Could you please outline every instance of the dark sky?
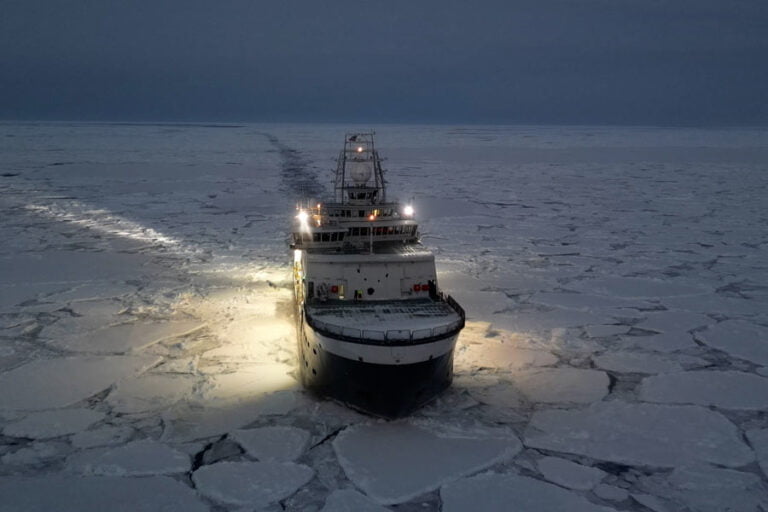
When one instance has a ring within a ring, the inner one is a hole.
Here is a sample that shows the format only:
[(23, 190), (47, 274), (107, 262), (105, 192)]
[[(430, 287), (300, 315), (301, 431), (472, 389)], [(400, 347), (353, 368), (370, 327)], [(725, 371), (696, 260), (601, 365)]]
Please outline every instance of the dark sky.
[(521, 1), (445, 0), (281, 0), (151, 0), (0, 0), (0, 119), (52, 119), (83, 120), (432, 122), (703, 125), (768, 124), (768, 0), (525, 0)]

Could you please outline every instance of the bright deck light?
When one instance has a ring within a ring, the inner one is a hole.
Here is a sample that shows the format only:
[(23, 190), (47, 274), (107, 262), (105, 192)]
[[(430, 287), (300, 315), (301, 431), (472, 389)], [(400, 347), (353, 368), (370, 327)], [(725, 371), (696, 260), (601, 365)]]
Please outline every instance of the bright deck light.
[(403, 211), (404, 215), (409, 217), (413, 215), (414, 214), (414, 210), (412, 206), (410, 205), (406, 205)]
[(357, 147), (357, 152), (359, 153), (363, 152), (363, 148), (361, 147)]
[(307, 212), (303, 210), (300, 210), (297, 216), (297, 219), (303, 224), (307, 222), (308, 218), (309, 217)]

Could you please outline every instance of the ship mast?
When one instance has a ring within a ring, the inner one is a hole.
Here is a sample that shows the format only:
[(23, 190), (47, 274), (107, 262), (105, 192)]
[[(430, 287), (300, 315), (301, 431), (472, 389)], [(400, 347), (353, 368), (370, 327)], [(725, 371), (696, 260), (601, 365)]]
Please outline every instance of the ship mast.
[(335, 200), (342, 204), (377, 204), (386, 202), (386, 189), (381, 160), (374, 145), (373, 133), (350, 133), (345, 136), (345, 145), (339, 156), (334, 183)]

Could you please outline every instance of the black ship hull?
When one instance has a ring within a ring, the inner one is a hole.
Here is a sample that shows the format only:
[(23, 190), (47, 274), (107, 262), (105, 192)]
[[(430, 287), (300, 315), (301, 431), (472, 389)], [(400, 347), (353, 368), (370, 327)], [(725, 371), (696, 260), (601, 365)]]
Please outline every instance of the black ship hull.
[(350, 407), (371, 415), (392, 419), (408, 415), (432, 400), (452, 383), (453, 376), (453, 348), (441, 355), (425, 361), (407, 364), (379, 364), (354, 360), (331, 353), (315, 344), (310, 345), (307, 341), (303, 330), (312, 328), (303, 324), (299, 330), (299, 360), (302, 385), (314, 394), (341, 402)]

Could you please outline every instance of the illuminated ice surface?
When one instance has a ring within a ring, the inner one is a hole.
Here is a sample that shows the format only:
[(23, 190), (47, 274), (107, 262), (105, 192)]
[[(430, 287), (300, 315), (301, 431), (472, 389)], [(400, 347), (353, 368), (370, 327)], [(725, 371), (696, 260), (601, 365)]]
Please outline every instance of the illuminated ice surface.
[(413, 198), (424, 242), (436, 252), (441, 286), (463, 304), (470, 319), (457, 344), (454, 386), (433, 403), (401, 422), (380, 422), (303, 392), (296, 379), (287, 226), (298, 198), (326, 196), (330, 168), (346, 126), (276, 125), (201, 126), (1, 123), (0, 128), (0, 458), (0, 510), (238, 510), (263, 506), (268, 510), (384, 510), (396, 503), (401, 510), (485, 510), (515, 502), (521, 510), (758, 510), (766, 507), (768, 339), (768, 172), (768, 131), (761, 129), (654, 129), (650, 128), (386, 126), (377, 130), (393, 197)]

